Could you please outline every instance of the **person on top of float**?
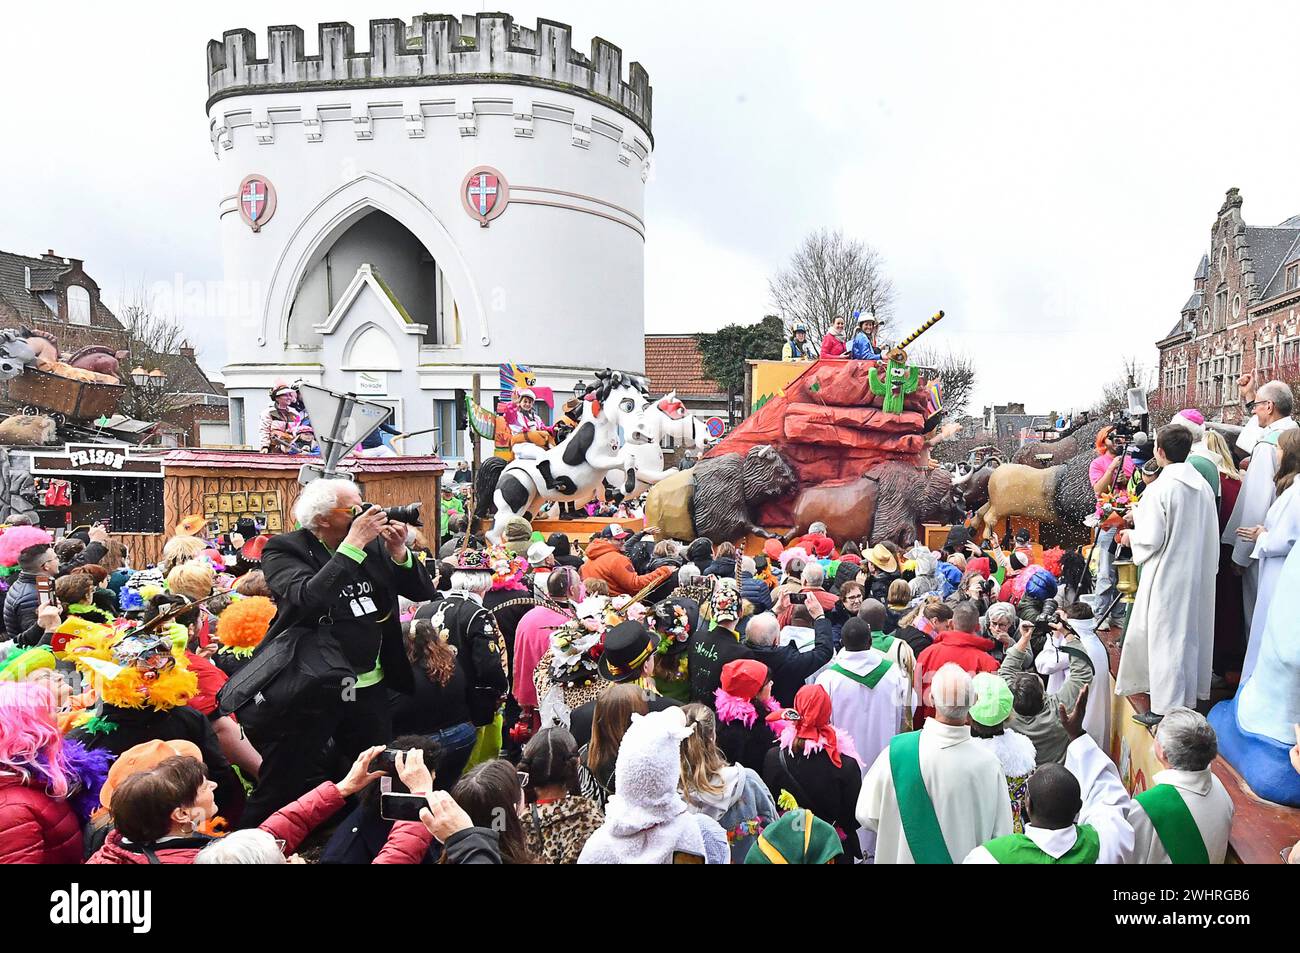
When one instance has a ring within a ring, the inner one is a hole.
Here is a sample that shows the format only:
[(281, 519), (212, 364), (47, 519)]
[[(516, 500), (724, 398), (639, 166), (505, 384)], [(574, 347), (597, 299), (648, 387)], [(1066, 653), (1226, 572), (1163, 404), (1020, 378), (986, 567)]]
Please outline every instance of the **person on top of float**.
[[(511, 433), (511, 445), (517, 457), (526, 457), (535, 452), (523, 447), (527, 444), (537, 448), (545, 449), (553, 445), (555, 440), (552, 428), (547, 426), (535, 409), (536, 405), (536, 395), (530, 388), (523, 388), (515, 392), (513, 401), (503, 407), (500, 413)], [(525, 450), (524, 454), (519, 453), (521, 449)]]
[(858, 331), (853, 338), (850, 347), (850, 355), (853, 360), (882, 360), (882, 355), (876, 341), (878, 325), (875, 315), (871, 312), (863, 312), (858, 316), (857, 325)]

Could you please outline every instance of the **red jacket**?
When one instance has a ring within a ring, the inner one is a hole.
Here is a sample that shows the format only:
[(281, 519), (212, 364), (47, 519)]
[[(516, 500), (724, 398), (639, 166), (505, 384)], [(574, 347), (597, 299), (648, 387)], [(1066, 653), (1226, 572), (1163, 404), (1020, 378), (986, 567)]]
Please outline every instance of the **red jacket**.
[(828, 332), (824, 337), (822, 341), (819, 356), (824, 359), (843, 357), (847, 351), (847, 347), (844, 341), (840, 339), (833, 334)]
[(811, 533), (802, 537), (793, 544), (792, 548), (804, 548), (809, 554), (818, 558), (831, 558), (835, 552), (834, 542), (830, 537), (820, 533)]
[(920, 713), (924, 719), (935, 714), (930, 691), (930, 682), (941, 667), (952, 661), (972, 675), (981, 672), (997, 672), (1000, 666), (990, 653), (995, 645), (994, 641), (973, 633), (968, 633), (956, 630), (948, 630), (935, 635), (932, 644), (924, 649), (917, 658), (915, 669), (916, 691), (921, 700)]
[[(285, 842), (284, 851), (286, 855), (291, 854), (312, 831), (344, 806), (344, 799), (333, 782), (325, 782), (277, 812), (260, 825), (260, 829)], [(148, 865), (148, 856), (123, 844), (120, 833), (115, 829), (109, 833), (106, 843), (86, 862), (92, 864), (125, 865)], [(161, 847), (153, 851), (161, 864), (192, 864), (200, 849), (208, 843), (207, 839), (187, 838), (178, 841), (175, 847)]]
[(587, 562), (582, 566), (580, 573), (584, 580), (599, 579), (606, 581), (611, 595), (633, 595), (652, 583), (661, 583), (674, 573), (673, 567), (665, 566), (644, 575), (637, 574), (629, 558), (623, 554), (617, 542), (606, 539), (596, 539), (591, 542), (586, 551)]
[[(792, 624), (792, 619), (796, 608), (795, 604), (789, 601), (789, 592), (779, 598), (774, 608), (779, 623), (782, 627)], [(821, 604), (824, 611), (829, 612), (833, 610), (838, 603), (838, 597), (824, 589), (815, 589), (808, 587), (802, 587), (799, 591), (805, 594), (810, 594)]]
[(45, 794), (43, 786), (29, 787), (17, 776), (0, 776), (0, 864), (81, 864), (83, 843), (81, 824), (66, 799)]

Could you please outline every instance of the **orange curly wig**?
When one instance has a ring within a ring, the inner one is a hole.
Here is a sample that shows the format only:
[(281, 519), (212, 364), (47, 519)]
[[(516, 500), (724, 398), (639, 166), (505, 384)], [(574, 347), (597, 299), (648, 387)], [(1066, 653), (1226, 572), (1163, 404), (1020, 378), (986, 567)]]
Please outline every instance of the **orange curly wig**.
[(276, 606), (270, 599), (262, 596), (254, 596), (236, 600), (224, 609), (218, 618), (216, 633), (218, 641), (227, 649), (238, 654), (249, 654), (264, 638), (276, 611)]

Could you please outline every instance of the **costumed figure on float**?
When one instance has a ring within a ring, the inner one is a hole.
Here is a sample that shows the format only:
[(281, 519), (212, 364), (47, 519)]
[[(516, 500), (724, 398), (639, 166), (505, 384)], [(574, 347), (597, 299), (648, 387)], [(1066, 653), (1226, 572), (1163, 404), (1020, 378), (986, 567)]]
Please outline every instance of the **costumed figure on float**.
[(495, 507), (495, 521), (487, 536), (494, 542), (499, 541), (509, 518), (536, 511), (539, 504), (546, 501), (574, 501), (591, 499), (610, 470), (620, 469), (625, 472), (624, 492), (630, 492), (635, 486), (635, 460), (627, 444), (651, 444), (658, 441), (649, 431), (643, 415), (648, 399), (648, 383), (641, 377), (607, 369), (598, 374), (596, 383), (585, 387), (577, 428), (556, 446), (543, 451), (538, 458), (507, 461), (497, 456), (483, 462), (475, 481), (476, 518), (487, 518)]

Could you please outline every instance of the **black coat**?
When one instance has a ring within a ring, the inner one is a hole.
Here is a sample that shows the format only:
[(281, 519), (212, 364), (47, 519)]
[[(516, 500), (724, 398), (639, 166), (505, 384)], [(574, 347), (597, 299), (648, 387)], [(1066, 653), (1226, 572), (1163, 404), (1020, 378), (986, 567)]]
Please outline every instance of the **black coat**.
[(716, 728), (716, 742), (719, 749), (729, 762), (739, 764), (752, 769), (761, 775), (764, 769), (767, 753), (776, 742), (776, 737), (770, 726), (765, 720), (765, 708), (761, 705), (755, 705), (759, 710), (754, 723), (748, 729), (741, 720), (725, 723), (718, 721)]
[(348, 556), (337, 551), (332, 555), (310, 531), (305, 529), (273, 536), (266, 545), (262, 562), (267, 584), (276, 599), (277, 613), (259, 650), (272, 642), (274, 638), (298, 625), (316, 629), (322, 616), (329, 611), (342, 588), (357, 580), (368, 580), (374, 587), (372, 598), (381, 611), (388, 613), (378, 623), (380, 630), (379, 660), (385, 670), (385, 685), (404, 694), (413, 691), (412, 671), (406, 657), (398, 608), (398, 594), (414, 601), (424, 601), (433, 597), (436, 589), (422, 563), (413, 559), (409, 568), (402, 568), (390, 558), (382, 539), (378, 538), (365, 547), (366, 559), (360, 564)]
[(861, 857), (858, 835), (859, 824), (856, 818), (856, 807), (861, 785), (861, 770), (858, 762), (840, 750), (841, 766), (837, 768), (825, 751), (814, 752), (805, 757), (803, 753), (786, 752), (783, 760), (780, 746), (774, 746), (767, 754), (762, 776), (775, 801), (783, 789), (790, 792), (801, 807), (811, 810), (817, 817), (842, 830), (846, 836), (842, 843), (845, 852), (836, 862), (848, 864)]
[(715, 692), (721, 685), (722, 668), (731, 661), (754, 657), (752, 649), (739, 641), (733, 631), (722, 627), (708, 630), (705, 623), (701, 631), (691, 637), (687, 650), (691, 701), (713, 707), (715, 700)]
[(208, 718), (196, 709), (184, 706), (158, 712), (151, 708), (130, 709), (104, 704), (103, 717), (118, 727), (110, 731), (91, 734), (79, 727), (68, 734), (90, 750), (107, 750), (119, 755), (138, 744), (154, 740), (187, 740), (196, 745), (202, 754), (208, 778), (216, 783), (215, 797), (220, 815), (233, 825), (238, 821), (245, 801), (244, 790), (222, 750)]
[(830, 620), (825, 615), (814, 621), (815, 643), (808, 652), (801, 652), (792, 642), (782, 646), (757, 646), (746, 643), (752, 658), (767, 665), (773, 685), (772, 695), (783, 706), (793, 706), (795, 695), (807, 678), (828, 663), (833, 655), (832, 628)]

